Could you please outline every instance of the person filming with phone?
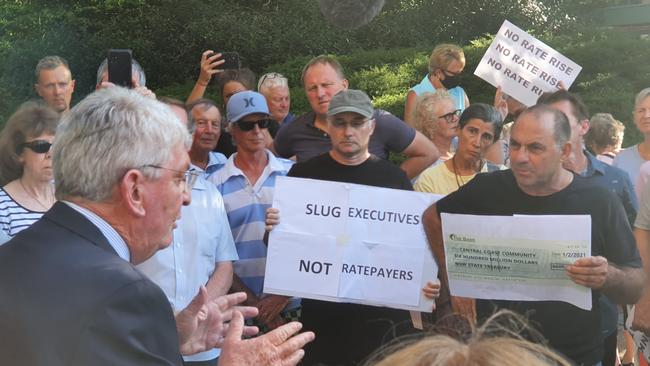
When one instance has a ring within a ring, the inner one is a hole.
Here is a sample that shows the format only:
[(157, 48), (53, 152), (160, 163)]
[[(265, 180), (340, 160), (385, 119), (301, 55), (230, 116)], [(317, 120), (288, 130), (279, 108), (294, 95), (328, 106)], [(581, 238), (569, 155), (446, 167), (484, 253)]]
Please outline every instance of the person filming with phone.
[[(146, 87), (146, 75), (144, 70), (138, 62), (131, 56), (131, 50), (120, 50), (110, 49), (107, 57), (103, 60), (97, 71), (97, 77), (96, 90), (116, 85), (133, 89), (140, 94), (146, 97), (156, 98), (155, 93)], [(130, 63), (131, 67), (127, 67)]]

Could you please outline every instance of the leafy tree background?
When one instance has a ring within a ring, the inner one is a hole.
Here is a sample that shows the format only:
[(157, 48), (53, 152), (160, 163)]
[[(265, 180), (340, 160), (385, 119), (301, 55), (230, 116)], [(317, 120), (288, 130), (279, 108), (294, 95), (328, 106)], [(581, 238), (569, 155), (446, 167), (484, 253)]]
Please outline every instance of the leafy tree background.
[[(381, 14), (370, 23), (355, 30), (344, 30), (331, 25), (324, 19), (315, 0), (186, 0), (182, 1), (160, 0), (68, 0), (54, 1), (5, 0), (0, 3), (0, 124), (4, 122), (20, 103), (36, 96), (33, 90), (35, 65), (44, 55), (57, 54), (68, 60), (77, 83), (74, 103), (94, 89), (97, 68), (109, 48), (132, 48), (135, 57), (146, 69), (148, 86), (158, 94), (185, 98), (197, 77), (200, 54), (205, 49), (239, 52), (244, 63), (259, 74), (269, 71), (279, 71), (289, 76), (292, 88), (293, 110), (301, 113), (307, 106), (300, 85), (300, 69), (310, 57), (325, 53), (337, 55), (345, 67), (353, 87), (369, 92), (377, 106), (401, 116), (406, 91), (425, 74), (428, 55), (436, 43), (449, 42), (464, 45), (468, 61), (463, 83), (472, 101), (491, 102), (494, 89), (471, 74), (504, 18), (530, 31), (574, 60), (584, 68), (572, 90), (581, 93), (593, 112), (609, 111), (624, 121), (630, 121), (633, 95), (650, 84), (650, 46), (635, 35), (622, 34), (598, 27), (600, 20), (595, 9), (614, 3), (610, 0), (455, 0), (388, 0)], [(628, 128), (626, 142), (639, 139), (633, 128)]]

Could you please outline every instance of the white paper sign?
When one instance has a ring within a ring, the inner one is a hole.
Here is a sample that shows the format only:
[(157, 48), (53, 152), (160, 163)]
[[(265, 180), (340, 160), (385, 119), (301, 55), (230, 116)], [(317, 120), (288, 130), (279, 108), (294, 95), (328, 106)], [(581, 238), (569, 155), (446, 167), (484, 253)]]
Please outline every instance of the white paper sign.
[(568, 90), (582, 69), (583, 68), (547, 45), (506, 20), (502, 25), (489, 48), (478, 65), (474, 74), (496, 87), (501, 86), (503, 91), (528, 106), (534, 105), (540, 95), (544, 92), (552, 92), (558, 90), (560, 80)]
[(427, 282), (437, 278), (437, 267), (429, 248), (421, 221), (421, 216), (425, 209), (442, 196), (424, 193), (373, 187), (361, 185), (279, 176), (276, 181), (273, 206), (280, 211), (280, 223), (270, 233), (263, 292), (337, 302), (348, 302), (419, 311), (432, 311), (433, 301), (425, 298), (421, 290)]
[(591, 219), (589, 215), (509, 216), (484, 216), (441, 213), (442, 228), (450, 290), (452, 295), (482, 299), (528, 301), (542, 301), (551, 300), (567, 302), (586, 310), (590, 310), (592, 306), (592, 290), (574, 283), (565, 272), (565, 266), (591, 254)]

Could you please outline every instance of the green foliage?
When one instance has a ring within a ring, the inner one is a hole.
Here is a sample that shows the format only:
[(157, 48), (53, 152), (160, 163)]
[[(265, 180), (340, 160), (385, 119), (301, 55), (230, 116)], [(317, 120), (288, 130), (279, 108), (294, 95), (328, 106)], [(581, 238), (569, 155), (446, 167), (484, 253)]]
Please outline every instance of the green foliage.
[[(570, 90), (579, 94), (588, 106), (591, 113), (606, 112), (612, 114), (626, 124), (625, 146), (641, 141), (641, 137), (631, 121), (635, 93), (648, 86), (650, 78), (650, 64), (646, 63), (650, 56), (650, 41), (641, 39), (633, 35), (615, 32), (579, 32), (570, 36), (539, 36), (543, 41), (557, 49), (584, 68)], [(407, 90), (420, 81), (427, 71), (428, 55), (434, 44), (427, 47), (354, 52), (337, 58), (343, 66), (350, 81), (350, 87), (363, 90), (372, 97), (375, 106), (402, 117)], [(476, 39), (464, 48), (467, 64), (460, 81), (472, 103), (480, 102), (492, 104), (495, 90), (492, 86), (472, 74), (492, 41), (491, 35)], [(300, 58), (300, 62), (293, 60), (283, 64), (272, 65), (265, 71), (279, 71), (292, 78), (292, 109), (298, 113), (309, 109), (299, 82), (299, 75), (308, 58)]]
[[(135, 58), (145, 67), (149, 87), (159, 94), (185, 99), (199, 71), (200, 54), (207, 49), (239, 52), (245, 65), (260, 73), (270, 71), (279, 72), (289, 77), (292, 95), (292, 110), (297, 114), (309, 109), (300, 81), (302, 67), (311, 57), (321, 54), (336, 54), (345, 68), (353, 88), (363, 89), (372, 96), (377, 106), (402, 116), (405, 93), (426, 74), (429, 53), (435, 44), (448, 41), (466, 45), (467, 67), (462, 82), (472, 102), (492, 102), (493, 88), (471, 74), (492, 39), (484, 34), (494, 34), (505, 19), (533, 32), (583, 66), (584, 70), (572, 90), (580, 91), (594, 111), (609, 110), (623, 120), (629, 119), (633, 92), (642, 88), (649, 78), (647, 42), (610, 33), (585, 33), (580, 30), (594, 20), (588, 14), (590, 9), (609, 4), (612, 0), (539, 0), (535, 1), (501, 0), (497, 2), (490, 0), (388, 0), (381, 14), (370, 23), (355, 30), (343, 30), (326, 23), (319, 10), (317, 1), (291, 0), (180, 0), (14, 0), (0, 2), (0, 125), (22, 101), (35, 98), (33, 70), (38, 60), (48, 54), (60, 55), (69, 61), (76, 83), (73, 104), (94, 90), (96, 69), (109, 48), (132, 48)], [(216, 92), (211, 85), (206, 96), (215, 98)], [(628, 128), (628, 137), (633, 139), (632, 128)]]
[[(451, 3), (445, 0), (388, 0), (382, 13), (372, 23), (351, 31), (339, 29), (327, 23), (320, 12), (317, 1), (291, 0), (251, 0), (246, 2), (230, 0), (63, 0), (55, 1), (33, 0), (0, 1), (0, 88), (6, 88), (0, 94), (10, 96), (0, 102), (0, 121), (4, 121), (8, 115), (21, 102), (33, 97), (33, 69), (38, 60), (47, 54), (57, 54), (69, 60), (77, 85), (75, 102), (94, 89), (96, 68), (110, 48), (132, 48), (135, 58), (146, 68), (149, 87), (155, 90), (175, 84), (183, 84), (197, 76), (200, 54), (205, 50), (238, 51), (246, 65), (257, 71), (270, 69), (270, 65), (288, 65), (288, 70), (276, 69), (289, 75), (294, 87), (299, 85), (300, 68), (309, 57), (325, 53), (343, 55), (367, 50), (366, 57), (340, 59), (349, 70), (356, 70), (364, 66), (383, 66), (379, 60), (397, 63), (409, 52), (400, 50), (406, 47), (418, 47), (426, 54), (431, 45), (443, 41), (452, 41), (463, 44), (485, 33), (494, 33), (505, 17), (525, 28), (537, 30), (571, 28), (576, 22), (575, 16), (596, 0), (582, 0), (577, 6), (573, 0), (553, 0), (535, 1), (539, 6), (522, 5), (519, 0), (457, 0)], [(395, 70), (396, 78), (400, 78), (409, 70)], [(395, 80), (387, 80), (386, 88), (394, 88)], [(424, 59), (418, 59), (414, 67), (422, 67)]]

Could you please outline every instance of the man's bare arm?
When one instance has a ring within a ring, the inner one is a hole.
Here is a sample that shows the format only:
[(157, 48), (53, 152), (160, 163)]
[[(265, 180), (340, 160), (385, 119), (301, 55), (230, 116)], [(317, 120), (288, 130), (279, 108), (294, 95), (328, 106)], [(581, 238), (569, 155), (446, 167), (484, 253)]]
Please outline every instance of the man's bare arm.
[(433, 164), (439, 157), (439, 152), (435, 145), (421, 133), (416, 131), (415, 137), (409, 146), (401, 152), (408, 157), (400, 166), (401, 169), (405, 171), (409, 179), (413, 179), (417, 176), (424, 170)]
[(233, 276), (233, 266), (231, 261), (224, 261), (215, 263), (215, 269), (212, 274), (206, 285), (206, 286), (210, 299), (213, 299), (219, 296), (226, 294), (230, 288), (232, 284)]
[(618, 304), (632, 304), (637, 302), (641, 296), (645, 281), (645, 276), (643, 268), (621, 267), (608, 263), (607, 258), (600, 256), (587, 257), (576, 260), (572, 265), (567, 266), (567, 273), (572, 280), (577, 284), (594, 289), (600, 290)]

